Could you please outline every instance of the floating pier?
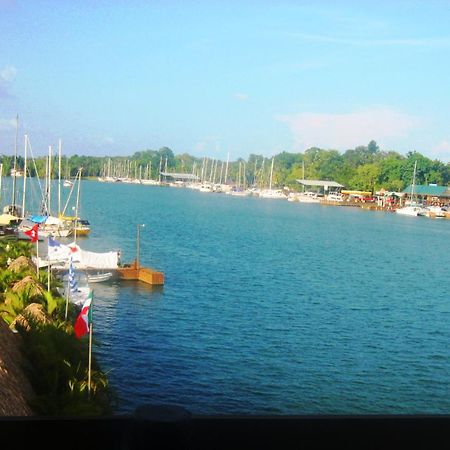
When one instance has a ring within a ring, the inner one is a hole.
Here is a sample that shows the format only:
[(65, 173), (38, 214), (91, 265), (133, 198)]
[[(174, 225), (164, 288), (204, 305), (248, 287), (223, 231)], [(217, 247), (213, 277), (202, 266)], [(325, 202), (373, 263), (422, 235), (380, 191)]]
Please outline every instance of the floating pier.
[(134, 260), (131, 264), (117, 269), (118, 274), (120, 279), (127, 280), (137, 280), (153, 285), (164, 285), (164, 274), (151, 268), (147, 268), (143, 267), (138, 264), (137, 260)]

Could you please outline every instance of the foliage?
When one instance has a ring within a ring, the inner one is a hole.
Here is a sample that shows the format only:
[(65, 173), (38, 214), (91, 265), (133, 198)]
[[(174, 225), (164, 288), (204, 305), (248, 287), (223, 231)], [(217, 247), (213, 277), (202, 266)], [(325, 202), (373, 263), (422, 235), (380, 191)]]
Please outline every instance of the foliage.
[(32, 246), (29, 241), (0, 241), (0, 268), (6, 268), (8, 259), (13, 260), (21, 256), (31, 257)]
[(36, 396), (32, 406), (37, 414), (44, 415), (90, 414), (111, 414), (109, 401), (111, 397), (107, 380), (94, 361), (93, 365), (91, 391), (89, 397), (87, 391), (88, 349), (85, 341), (75, 339), (73, 334), (52, 325), (44, 325), (34, 324), (31, 331), (21, 333), (23, 337), (23, 352), (30, 364), (27, 371)]
[(22, 313), (26, 306), (30, 305), (30, 299), (29, 290), (26, 290), (22, 292), (7, 292), (4, 296), (3, 301), (0, 305), (0, 317), (10, 326), (14, 320), (18, 315)]
[[(111, 406), (114, 399), (107, 380), (106, 374), (102, 372), (92, 357), (90, 394), (87, 389), (88, 353), (88, 343), (83, 339), (79, 340), (75, 338), (72, 325), (75, 321), (78, 311), (73, 304), (69, 303), (67, 322), (65, 318), (66, 300), (58, 295), (56, 289), (58, 282), (53, 280), (50, 293), (44, 289), (42, 294), (33, 293), (31, 285), (20, 291), (12, 292), (9, 288), (14, 282), (22, 279), (27, 270), (15, 272), (5, 268), (6, 263), (0, 269), (0, 286), (8, 290), (0, 296), (0, 317), (9, 325), (31, 303), (39, 303), (44, 306), (47, 317), (50, 319), (50, 323), (39, 323), (30, 316), (26, 316), (30, 327), (25, 330), (16, 322), (15, 327), (21, 334), (23, 343), (22, 352), (27, 362), (26, 370), (36, 395), (31, 405), (35, 413), (41, 415), (96, 415), (111, 414)], [(22, 242), (9, 243), (8, 251), (1, 242), (2, 255), (6, 252), (12, 255), (27, 249)], [(47, 278), (42, 270), (38, 281), (36, 272), (32, 271), (31, 275), (34, 282), (42, 287), (46, 286)]]
[[(303, 170), (306, 179), (336, 180), (350, 189), (359, 189), (363, 185), (369, 190), (381, 188), (398, 191), (404, 189), (411, 182), (414, 163), (417, 159), (417, 184), (435, 183), (447, 186), (450, 182), (450, 165), (437, 160), (432, 160), (415, 151), (402, 155), (394, 151), (381, 151), (377, 143), (373, 140), (366, 145), (361, 145), (340, 154), (337, 150), (312, 147), (302, 153), (290, 153), (284, 151), (274, 156), (274, 167), (273, 182), (278, 187), (286, 186), (298, 188), (296, 180), (303, 177)], [(95, 157), (74, 155), (69, 158), (62, 157), (62, 166), (73, 178), (79, 168), (83, 166), (83, 177), (94, 177), (107, 175), (127, 177), (144, 176), (148, 167), (152, 179), (158, 179), (160, 171), (166, 169), (171, 172), (191, 173), (195, 171), (200, 174), (203, 161), (207, 161), (208, 180), (214, 163), (211, 158), (197, 158), (186, 153), (177, 156), (169, 147), (163, 147), (158, 150), (149, 149), (137, 151), (130, 157)], [(227, 180), (237, 182), (239, 177), (239, 163), (245, 163), (245, 177), (247, 185), (255, 184), (261, 187), (268, 187), (271, 159), (262, 155), (250, 154), (247, 161), (240, 159), (229, 163)], [(45, 158), (39, 158), (35, 161), (39, 176), (45, 175)], [(5, 170), (10, 169), (12, 156), (1, 156), (0, 160), (4, 165)], [(216, 181), (219, 177), (219, 169), (226, 161), (216, 160)], [(24, 158), (18, 158), (18, 168), (23, 169)], [(53, 166), (53, 178), (57, 177), (57, 166), (56, 162)], [(370, 180), (362, 180), (364, 174), (370, 174)], [(31, 174), (36, 175), (34, 165)]]

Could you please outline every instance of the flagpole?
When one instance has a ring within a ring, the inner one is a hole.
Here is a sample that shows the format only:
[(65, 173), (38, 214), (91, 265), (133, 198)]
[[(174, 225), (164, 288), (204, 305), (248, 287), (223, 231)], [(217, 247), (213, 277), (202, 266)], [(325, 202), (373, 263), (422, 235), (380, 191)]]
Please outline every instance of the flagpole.
[(67, 320), (68, 313), (68, 309), (69, 297), (71, 290), (71, 273), (73, 261), (72, 260), (72, 254), (70, 254), (69, 263), (68, 275), (66, 293), (66, 301), (65, 316), (65, 320)]
[(48, 261), (48, 267), (47, 265), (48, 269), (48, 292), (50, 292), (51, 276), (51, 264), (49, 258)]
[(91, 374), (92, 352), (92, 345), (93, 325), (92, 314), (93, 304), (93, 290), (92, 293), (92, 298), (91, 303), (89, 307), (89, 314), (88, 312), (89, 321), (88, 319), (89, 325), (89, 350), (88, 369), (88, 397), (90, 400), (91, 382)]
[(38, 244), (39, 240), (37, 237), (36, 242), (36, 252), (37, 268), (37, 277), (39, 281), (39, 246)]
[(69, 295), (69, 291), (70, 287), (69, 284), (69, 280), (68, 282), (66, 294), (66, 298), (65, 315), (65, 321), (67, 320), (68, 312)]

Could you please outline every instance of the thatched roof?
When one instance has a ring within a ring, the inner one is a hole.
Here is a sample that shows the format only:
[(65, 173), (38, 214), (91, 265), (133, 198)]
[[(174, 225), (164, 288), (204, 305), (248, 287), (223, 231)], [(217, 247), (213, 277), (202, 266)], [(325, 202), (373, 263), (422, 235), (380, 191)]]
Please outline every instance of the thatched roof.
[(31, 259), (24, 256), (20, 256), (14, 260), (8, 265), (8, 269), (9, 269), (14, 272), (18, 272), (24, 268), (29, 268), (35, 270), (36, 270), (35, 266)]
[(45, 291), (43, 287), (35, 280), (30, 276), (26, 276), (21, 280), (14, 284), (11, 290), (14, 292), (23, 292), (30, 289), (29, 296), (43, 295)]
[(34, 395), (30, 384), (22, 369), (22, 356), (19, 349), (20, 343), (20, 335), (12, 333), (5, 322), (0, 319), (0, 416), (31, 416), (32, 412), (26, 401)]
[(36, 303), (31, 303), (14, 319), (9, 328), (14, 329), (16, 325), (20, 325), (20, 326), (28, 331), (30, 328), (29, 321), (32, 320), (32, 321), (45, 324), (50, 323), (50, 321), (45, 312), (43, 305)]

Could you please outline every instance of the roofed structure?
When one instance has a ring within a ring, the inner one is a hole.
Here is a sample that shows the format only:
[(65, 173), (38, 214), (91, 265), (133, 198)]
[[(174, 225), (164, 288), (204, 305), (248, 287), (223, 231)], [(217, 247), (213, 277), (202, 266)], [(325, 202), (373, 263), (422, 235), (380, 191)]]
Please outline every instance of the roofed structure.
[(198, 175), (183, 173), (179, 173), (161, 172), (161, 175), (166, 178), (170, 178), (176, 181), (198, 181), (199, 179)]
[(326, 195), (332, 193), (336, 193), (340, 191), (344, 186), (334, 181), (328, 180), (315, 180), (297, 179), (296, 181), (305, 187), (309, 189), (314, 188), (319, 193)]
[(310, 187), (312, 186), (317, 187), (322, 187), (326, 190), (331, 187), (340, 188), (344, 187), (344, 186), (334, 181), (328, 180), (313, 180), (297, 179), (296, 181), (305, 186)]
[(414, 187), (410, 185), (402, 191), (405, 194), (411, 194), (412, 191), (414, 195), (424, 196), (441, 197), (450, 198), (450, 188), (445, 186), (440, 186), (432, 184), (433, 185), (415, 185)]

